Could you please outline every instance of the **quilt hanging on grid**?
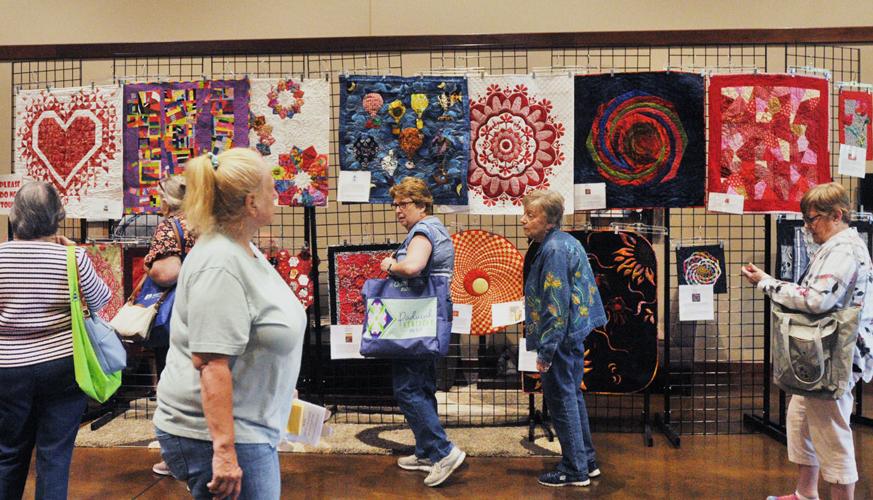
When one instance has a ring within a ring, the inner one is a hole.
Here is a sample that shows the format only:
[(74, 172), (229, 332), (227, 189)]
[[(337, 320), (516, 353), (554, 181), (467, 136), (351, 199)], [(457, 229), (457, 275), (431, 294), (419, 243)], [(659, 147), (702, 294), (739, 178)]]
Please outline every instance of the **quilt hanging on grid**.
[(193, 82), (139, 83), (124, 85), (124, 213), (158, 213), (160, 205), (158, 182), (163, 176), (181, 174), (188, 159), (208, 152), (219, 153), (232, 147), (248, 146), (249, 83), (247, 79), (237, 80), (205, 80)]
[(391, 186), (408, 176), (414, 176), (426, 181), (436, 205), (467, 205), (467, 178), (470, 150), (470, 108), (466, 78), (456, 77), (340, 76), (339, 152), (341, 169), (352, 171), (366, 170), (371, 172), (370, 203), (388, 203), (392, 201), (388, 193)]
[(53, 185), (59, 193), (68, 218), (77, 218), (103, 220), (120, 218), (122, 214), (122, 94), (119, 86), (111, 85), (90, 87), (43, 90), (22, 90), (15, 95), (14, 170), (26, 180), (44, 181)]
[(841, 90), (839, 94), (839, 143), (866, 149), (866, 161), (873, 160), (873, 150), (870, 145), (873, 140), (873, 126), (871, 126), (871, 109), (873, 109), (873, 97), (869, 92)]
[(718, 294), (727, 293), (727, 276), (723, 246), (719, 244), (703, 245), (681, 246), (676, 249), (677, 276), (679, 285), (712, 285), (714, 293)]
[(108, 287), (111, 293), (109, 302), (97, 312), (103, 319), (110, 321), (125, 302), (123, 275), (123, 256), (121, 244), (100, 243), (98, 244), (82, 245), (91, 260), (96, 273)]
[(381, 261), (385, 258), (393, 255), (398, 245), (384, 244), (378, 245), (351, 245), (333, 246), (328, 248), (329, 282), (331, 323), (341, 325), (362, 325), (365, 314), (365, 306), (361, 291), (367, 279), (387, 278), (387, 274), (380, 267)]
[[(632, 393), (644, 390), (654, 380), (658, 367), (657, 322), (657, 267), (656, 256), (650, 242), (638, 233), (623, 231), (569, 231), (581, 243), (587, 252), (608, 319), (607, 324), (590, 332), (585, 341), (583, 391), (595, 393)], [(525, 373), (522, 380), (525, 392), (535, 392), (541, 390), (539, 374)], [(534, 255), (537, 247), (533, 244), (526, 255)]]
[(789, 75), (713, 75), (709, 87), (709, 192), (743, 195), (745, 212), (800, 212), (799, 202), (805, 192), (816, 185), (830, 181), (828, 138), (828, 83), (826, 79)]
[(609, 75), (575, 76), (575, 183), (606, 183), (606, 208), (701, 207), (704, 202), (705, 175), (704, 80), (701, 75), (680, 72), (645, 72)]
[(279, 206), (326, 206), (328, 199), (328, 162), (330, 127), (330, 85), (326, 79), (309, 79), (297, 80), (287, 78), (283, 79), (251, 79), (249, 127), (249, 141), (262, 155), (272, 168)]
[(522, 199), (527, 193), (537, 190), (552, 189), (564, 196), (566, 214), (573, 214), (573, 168), (574, 138), (573, 101), (574, 97), (573, 78), (566, 76), (503, 75), (469, 78), (471, 134), (471, 158), (468, 176), (469, 210), (471, 214), (523, 214)]

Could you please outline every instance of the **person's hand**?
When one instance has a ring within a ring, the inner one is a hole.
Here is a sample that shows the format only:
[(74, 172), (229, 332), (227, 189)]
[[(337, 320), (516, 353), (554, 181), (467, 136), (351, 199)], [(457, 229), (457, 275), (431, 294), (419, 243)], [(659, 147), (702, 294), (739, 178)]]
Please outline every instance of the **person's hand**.
[(235, 500), (239, 497), (241, 490), (241, 482), (243, 474), (242, 469), (239, 467), (235, 450), (232, 446), (227, 450), (214, 450), (213, 454), (212, 467), (213, 474), (212, 479), (207, 485), (210, 493), (213, 494), (215, 499), (221, 499), (228, 497)]
[(758, 285), (756, 284), (767, 276), (765, 272), (750, 262), (741, 268), (741, 273), (747, 280), (747, 281), (753, 285)]
[(539, 359), (537, 359), (536, 364), (538, 372), (543, 373), (549, 372), (548, 371), (550, 367), (550, 363), (546, 363), (542, 361)]
[(76, 242), (75, 242), (64, 236), (60, 234), (56, 234), (58, 235), (55, 235), (55, 243), (66, 246), (76, 246)]
[(394, 265), (398, 261), (392, 257), (387, 257), (382, 260), (382, 261), (380, 265), (381, 270), (387, 273), (390, 266)]

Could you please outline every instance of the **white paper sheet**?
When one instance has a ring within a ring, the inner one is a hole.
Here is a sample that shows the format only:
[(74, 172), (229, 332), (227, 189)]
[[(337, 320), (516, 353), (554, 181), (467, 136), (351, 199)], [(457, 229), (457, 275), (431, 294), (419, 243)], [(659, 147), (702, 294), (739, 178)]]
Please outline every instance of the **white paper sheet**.
[(337, 200), (341, 202), (369, 202), (370, 197), (371, 171), (343, 171), (339, 171)]
[(299, 399), (295, 399), (292, 403), (292, 408), (287, 421), (285, 439), (292, 442), (298, 442), (314, 446), (319, 443), (325, 421), (328, 415), (327, 410), (323, 407)]
[(496, 327), (507, 326), (525, 321), (524, 301), (520, 300), (511, 302), (492, 304), (492, 327)]
[(465, 304), (453, 303), (453, 316), (451, 333), (470, 334), (472, 318), (472, 304)]
[(679, 285), (679, 311), (680, 321), (709, 321), (714, 320), (714, 306), (713, 285)]
[(587, 183), (583, 184), (575, 184), (574, 189), (574, 196), (575, 200), (574, 207), (576, 211), (585, 210), (597, 210), (606, 208), (606, 198), (605, 183)]
[(710, 192), (709, 195), (707, 210), (715, 212), (721, 212), (735, 214), (744, 214), (744, 198), (742, 195), (734, 194)]
[(524, 372), (538, 372), (536, 364), (537, 358), (537, 351), (528, 351), (526, 345), (526, 338), (520, 338), (519, 343), (518, 370)]
[(858, 147), (845, 144), (840, 144), (840, 151), (838, 169), (838, 174), (862, 178), (866, 176), (866, 148)]
[(330, 330), (330, 343), (331, 359), (365, 359), (360, 353), (360, 349), (362, 333), (362, 325), (331, 325)]

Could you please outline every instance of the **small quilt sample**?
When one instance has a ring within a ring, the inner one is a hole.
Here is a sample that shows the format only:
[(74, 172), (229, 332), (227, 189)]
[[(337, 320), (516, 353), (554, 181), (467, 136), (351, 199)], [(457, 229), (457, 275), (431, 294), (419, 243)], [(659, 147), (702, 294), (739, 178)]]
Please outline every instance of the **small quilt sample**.
[(249, 83), (247, 79), (237, 80), (206, 80), (190, 82), (138, 83), (124, 85), (124, 213), (158, 213), (160, 205), (158, 182), (163, 176), (181, 174), (184, 170), (184, 163), (190, 158), (209, 152), (217, 154), (233, 147), (248, 147)]
[(873, 149), (870, 145), (873, 140), (873, 126), (871, 126), (871, 109), (873, 109), (873, 96), (867, 92), (841, 90), (839, 96), (839, 143), (866, 149), (866, 161), (873, 160)]
[(282, 206), (326, 206), (328, 199), (328, 166), (330, 110), (330, 83), (324, 79), (308, 79), (298, 80), (287, 79), (251, 79), (249, 127), (249, 143), (259, 151), (272, 168), (276, 189), (279, 195), (278, 203)]
[(565, 213), (573, 213), (573, 183), (574, 123), (572, 114), (574, 97), (573, 78), (566, 76), (505, 75), (469, 78), (471, 134), (471, 159), (468, 176), (469, 210), (471, 214), (523, 214), (522, 199), (530, 191), (552, 189), (563, 195), (565, 202)]
[(109, 321), (115, 316), (125, 301), (123, 281), (123, 254), (121, 245), (112, 243), (98, 243), (100, 244), (79, 245), (84, 247), (90, 259), (97, 274), (110, 289), (110, 300), (98, 313), (104, 320)]
[(575, 183), (606, 183), (606, 208), (696, 207), (704, 204), (705, 169), (704, 80), (701, 75), (681, 72), (645, 72), (608, 75), (575, 76)]
[(467, 176), (470, 152), (470, 108), (466, 78), (456, 77), (340, 76), (339, 152), (341, 169), (350, 171), (367, 170), (371, 172), (370, 203), (392, 203), (387, 190), (406, 176), (414, 176), (426, 181), (436, 205), (467, 205)]
[(745, 212), (800, 212), (799, 202), (805, 192), (816, 185), (830, 181), (828, 138), (828, 83), (826, 79), (789, 75), (712, 75), (709, 88), (709, 192), (743, 195)]
[(471, 334), (482, 335), (505, 330), (505, 327), (492, 327), (492, 304), (521, 301), (524, 293), (522, 280), (523, 258), (512, 242), (502, 236), (482, 230), (468, 230), (451, 235), (455, 253), (453, 278), (451, 284), (451, 297), (454, 304), (472, 304)]
[(676, 249), (676, 258), (678, 285), (712, 285), (714, 294), (727, 293), (727, 275), (723, 245), (714, 245), (703, 245), (683, 246)]
[(68, 218), (77, 218), (103, 220), (120, 218), (122, 214), (122, 89), (115, 85), (44, 90), (21, 90), (15, 97), (15, 125), (14, 152), (15, 172), (22, 175), (24, 179), (48, 182), (56, 188), (60, 196)]
[(363, 287), (367, 279), (387, 278), (387, 274), (381, 270), (380, 265), (383, 259), (393, 255), (398, 245), (385, 244), (387, 245), (354, 245), (332, 246), (328, 248), (331, 323), (339, 325), (362, 325), (365, 317), (365, 306), (361, 293)]

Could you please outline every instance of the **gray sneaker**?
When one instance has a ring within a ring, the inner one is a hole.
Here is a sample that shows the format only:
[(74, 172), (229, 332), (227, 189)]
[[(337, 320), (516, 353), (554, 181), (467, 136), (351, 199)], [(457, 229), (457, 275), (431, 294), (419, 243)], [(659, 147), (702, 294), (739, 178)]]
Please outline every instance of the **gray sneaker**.
[(454, 445), (451, 452), (445, 457), (432, 466), (430, 472), (424, 481), (424, 484), (430, 487), (435, 487), (443, 483), (465, 460), (467, 454)]
[(398, 459), (397, 463), (399, 467), (405, 470), (416, 470), (430, 472), (433, 464), (429, 458), (420, 458), (413, 454), (413, 455), (402, 457)]

